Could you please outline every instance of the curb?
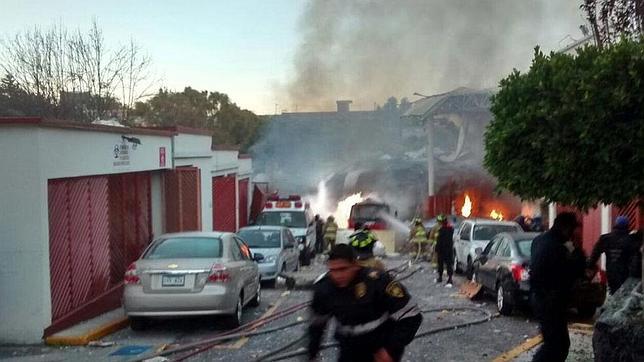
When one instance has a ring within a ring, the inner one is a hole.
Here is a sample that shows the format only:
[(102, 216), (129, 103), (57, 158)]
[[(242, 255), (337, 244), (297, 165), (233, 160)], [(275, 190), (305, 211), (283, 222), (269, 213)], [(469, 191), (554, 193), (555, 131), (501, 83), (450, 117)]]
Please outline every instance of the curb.
[(113, 321), (93, 329), (82, 335), (72, 336), (51, 336), (46, 338), (44, 342), (48, 345), (57, 346), (82, 346), (86, 345), (90, 342), (101, 338), (113, 333), (126, 327), (129, 325), (129, 320), (125, 317), (120, 319)]
[(511, 350), (504, 353), (497, 357), (492, 360), (494, 362), (505, 362), (510, 361), (514, 359), (520, 355), (535, 347), (539, 344), (544, 340), (540, 334), (536, 336), (528, 339), (522, 343)]

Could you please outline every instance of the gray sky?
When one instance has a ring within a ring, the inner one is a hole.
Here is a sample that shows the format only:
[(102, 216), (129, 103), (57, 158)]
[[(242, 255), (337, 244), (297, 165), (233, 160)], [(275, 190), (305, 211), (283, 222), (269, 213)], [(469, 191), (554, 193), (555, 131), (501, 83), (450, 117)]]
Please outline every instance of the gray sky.
[[(296, 0), (185, 1), (166, 0), (149, 1), (139, 0), (86, 1), (76, 0), (3, 0), (0, 15), (0, 35), (4, 37), (34, 26), (46, 27), (60, 22), (70, 29), (88, 29), (94, 17), (98, 20), (108, 42), (114, 44), (127, 43), (131, 37), (142, 46), (153, 59), (155, 69), (166, 87), (177, 90), (189, 85), (196, 89), (226, 92), (239, 105), (261, 114), (274, 112), (276, 102), (280, 109), (293, 110), (295, 83), (305, 81), (307, 77), (299, 73), (295, 65), (311, 39), (320, 39), (310, 32), (321, 32), (320, 24), (309, 26), (309, 22), (319, 15), (311, 8), (330, 8), (322, 2), (309, 6), (311, 2)], [(514, 0), (525, 4), (562, 2), (570, 5), (556, 5), (547, 15), (554, 18), (539, 23), (542, 27), (533, 29), (535, 34), (520, 49), (522, 53), (530, 52), (516, 63), (519, 68), (527, 66), (535, 40), (547, 49), (558, 48), (561, 40), (569, 34), (577, 38), (581, 35), (576, 27), (583, 22), (574, 0)], [(392, 85), (390, 95), (409, 96), (415, 91), (441, 91), (429, 85), (423, 88), (422, 83), (400, 82), (400, 86)], [(319, 16), (344, 16), (344, 22), (362, 24), (363, 17), (375, 16), (376, 24), (380, 15), (357, 13), (338, 14), (331, 12)], [(354, 89), (345, 85), (340, 91), (331, 87), (325, 97), (325, 104), (335, 96), (361, 99), (356, 95), (341, 92)], [(335, 76), (340, 77), (353, 73), (351, 67), (361, 68), (363, 64), (358, 61), (345, 64)], [(442, 0), (422, 1), (401, 0), (401, 6), (430, 6)], [(354, 108), (371, 108), (374, 102), (382, 103), (385, 99), (366, 99), (355, 103)], [(335, 63), (342, 63), (342, 48), (346, 43), (334, 46), (335, 39), (331, 39), (331, 44), (323, 44), (339, 51)], [(390, 91), (386, 87), (382, 92), (374, 94), (372, 98), (378, 98)], [(354, 4), (371, 6), (371, 2), (355, 0)], [(444, 0), (443, 7), (449, 7), (453, 2)], [(314, 65), (317, 60), (303, 59)], [(378, 1), (373, 1), (373, 7), (379, 7)], [(345, 41), (341, 35), (336, 42)], [(461, 10), (451, 8), (450, 13)], [(483, 17), (477, 21), (490, 21)], [(446, 30), (438, 27), (437, 32)]]

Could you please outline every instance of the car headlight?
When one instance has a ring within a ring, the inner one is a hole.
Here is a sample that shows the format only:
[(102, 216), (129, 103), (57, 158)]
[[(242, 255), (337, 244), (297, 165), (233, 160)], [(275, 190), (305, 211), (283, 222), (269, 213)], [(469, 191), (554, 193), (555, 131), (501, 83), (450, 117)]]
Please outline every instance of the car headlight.
[(275, 255), (272, 255), (265, 257), (263, 260), (264, 263), (275, 263), (277, 259), (277, 256)]

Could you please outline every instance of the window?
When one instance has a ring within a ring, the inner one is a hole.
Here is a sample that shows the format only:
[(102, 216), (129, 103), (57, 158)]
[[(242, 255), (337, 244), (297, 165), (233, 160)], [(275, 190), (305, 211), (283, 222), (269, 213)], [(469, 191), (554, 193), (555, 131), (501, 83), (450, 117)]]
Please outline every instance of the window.
[(243, 239), (250, 248), (277, 248), (281, 247), (280, 230), (243, 230), (238, 232), (238, 236)]
[(305, 213), (301, 211), (268, 211), (260, 214), (256, 222), (257, 225), (277, 226), (281, 226), (299, 228), (307, 228)]
[(490, 240), (496, 235), (503, 232), (516, 232), (518, 231), (516, 227), (512, 225), (495, 225), (476, 225), (474, 228), (474, 240)]
[(494, 243), (493, 244), (488, 254), (489, 256), (493, 256), (496, 255), (497, 251), (498, 250), (501, 243), (501, 239), (500, 238), (496, 238), (490, 243)]
[(241, 255), (241, 259), (244, 260), (251, 260), (251, 252), (249, 246), (241, 240), (237, 238), (234, 238), (239, 248)]
[(465, 240), (470, 240), (470, 234), (472, 227), (470, 223), (465, 223), (462, 228), (461, 231), (460, 235), (460, 239)]
[(504, 258), (509, 258), (511, 255), (511, 246), (509, 240), (506, 238), (502, 238), (502, 242), (497, 251), (497, 255)]
[(231, 251), (232, 259), (236, 261), (240, 261), (243, 260), (241, 250), (238, 243), (234, 240), (231, 240), (231, 244), (230, 242), (231, 247)]
[(222, 255), (222, 241), (218, 238), (196, 237), (181, 237), (179, 238), (172, 238), (160, 240), (153, 245), (151, 249), (147, 251), (143, 258), (146, 259), (163, 259), (186, 258), (220, 258)]

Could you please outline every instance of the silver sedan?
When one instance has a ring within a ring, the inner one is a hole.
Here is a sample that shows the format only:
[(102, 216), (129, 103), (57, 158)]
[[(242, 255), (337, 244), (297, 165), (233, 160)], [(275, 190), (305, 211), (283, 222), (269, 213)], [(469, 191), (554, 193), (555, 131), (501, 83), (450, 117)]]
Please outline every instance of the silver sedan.
[(189, 232), (163, 235), (151, 243), (138, 260), (130, 265), (125, 273), (123, 303), (126, 314), (130, 320), (131, 327), (136, 330), (145, 328), (147, 317), (162, 317), (212, 315), (225, 315), (233, 327), (241, 324), (242, 310), (245, 305), (258, 306), (261, 298), (260, 276), (256, 262), (264, 259), (261, 254), (252, 254), (248, 246), (235, 233), (209, 232)]

